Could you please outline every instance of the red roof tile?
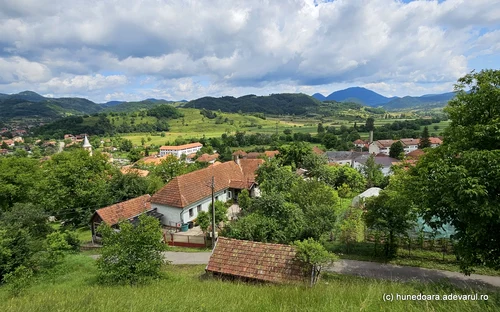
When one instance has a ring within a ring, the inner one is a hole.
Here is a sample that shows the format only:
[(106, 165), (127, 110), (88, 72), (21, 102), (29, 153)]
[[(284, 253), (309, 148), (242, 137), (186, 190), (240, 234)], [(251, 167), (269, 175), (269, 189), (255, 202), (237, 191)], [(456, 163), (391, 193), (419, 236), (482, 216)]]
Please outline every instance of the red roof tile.
[(232, 239), (221, 237), (219, 238), (208, 263), (206, 270), (210, 272), (225, 274), (238, 277), (248, 278), (270, 282), (281, 283), (295, 281), (303, 281), (309, 274), (305, 273), (304, 266), (301, 262), (295, 259), (296, 252), (293, 246), (288, 245), (265, 243)]
[(323, 155), (324, 153), (325, 152), (316, 146), (315, 145), (312, 149), (313, 153), (320, 155)]
[(214, 177), (215, 187), (216, 192), (230, 187), (231, 181), (246, 181), (247, 185), (255, 181), (255, 173), (257, 169), (264, 161), (261, 159), (239, 159), (239, 165), (232, 161), (220, 164), (216, 163), (206, 168), (176, 177), (152, 196), (151, 202), (174, 207), (183, 208), (206, 197), (210, 196), (211, 192), (210, 184), (212, 176)]
[(147, 170), (143, 170), (135, 168), (133, 168), (130, 166), (125, 166), (120, 169), (120, 170), (122, 174), (137, 174), (138, 176), (145, 177), (149, 175), (149, 171)]
[(277, 150), (273, 150), (275, 151), (265, 151), (264, 154), (269, 158), (274, 158), (278, 153), (279, 155), (279, 151)]
[(429, 140), (431, 144), (437, 144), (441, 145), (443, 143), (441, 139), (437, 137), (429, 137)]
[(421, 156), (425, 154), (423, 150), (419, 149), (417, 149), (407, 154), (408, 157), (416, 159), (420, 158)]
[(233, 156), (239, 155), (237, 156), (245, 156), (248, 154), (244, 151), (242, 150), (238, 150), (232, 153)]
[(402, 139), (400, 140), (403, 144), (407, 146), (414, 145), (419, 145), (420, 141), (420, 139), (419, 139), (405, 138), (407, 139)]
[(219, 154), (216, 153), (212, 155), (206, 154), (201, 155), (196, 161), (201, 162), (209, 162), (214, 161), (219, 158)]
[(97, 210), (96, 212), (99, 216), (105, 223), (109, 225), (113, 225), (117, 223), (122, 220), (126, 220), (134, 217), (146, 211), (151, 210), (150, 200), (151, 196), (148, 194), (126, 201), (119, 203)]

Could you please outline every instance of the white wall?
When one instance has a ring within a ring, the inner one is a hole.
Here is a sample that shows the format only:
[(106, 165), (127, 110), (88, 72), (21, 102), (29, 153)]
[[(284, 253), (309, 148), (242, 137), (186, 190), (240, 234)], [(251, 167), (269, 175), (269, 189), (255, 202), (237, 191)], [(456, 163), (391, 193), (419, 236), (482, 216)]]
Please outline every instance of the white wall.
[[(211, 196), (209, 196), (188, 206), (183, 209), (155, 203), (151, 203), (152, 209), (156, 208), (158, 212), (163, 214), (161, 221), (163, 225), (169, 225), (174, 226), (170, 222), (177, 223), (186, 223), (193, 220), (197, 217), (198, 213), (197, 208), (200, 204), (202, 211), (208, 211), (211, 203)], [(229, 199), (228, 197), (229, 191), (226, 189), (215, 193), (214, 195), (217, 200), (225, 202)], [(191, 218), (189, 215), (189, 210), (193, 208), (193, 215)], [(182, 221), (181, 218), (181, 212), (182, 214)]]

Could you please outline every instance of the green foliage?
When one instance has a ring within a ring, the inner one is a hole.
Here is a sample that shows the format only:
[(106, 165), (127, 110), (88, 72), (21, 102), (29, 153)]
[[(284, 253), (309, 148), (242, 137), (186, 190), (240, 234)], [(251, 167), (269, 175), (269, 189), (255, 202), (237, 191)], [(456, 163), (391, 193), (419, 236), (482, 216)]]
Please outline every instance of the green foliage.
[[(214, 200), (215, 206), (215, 223), (218, 227), (221, 222), (226, 222), (228, 221), (227, 212), (227, 206), (221, 201), (216, 200), (215, 202)], [(208, 213), (210, 218), (210, 222), (212, 222), (212, 205), (210, 202)]]
[(125, 152), (130, 152), (132, 150), (133, 146), (131, 140), (125, 139), (123, 141), (122, 139), (120, 146), (120, 150), (121, 150)]
[(26, 202), (30, 201), (31, 197), (35, 195), (33, 191), (37, 182), (41, 179), (40, 172), (40, 164), (38, 160), (27, 158), (10, 157), (6, 158), (0, 158), (0, 211), (10, 210), (14, 203), (21, 202)]
[(363, 216), (363, 210), (354, 208), (350, 208), (352, 209), (347, 210), (342, 219), (338, 225), (338, 229), (340, 233), (339, 238), (340, 242), (345, 245), (346, 249), (346, 253), (349, 253), (351, 251), (351, 247), (354, 243), (363, 241), (364, 237), (364, 232), (365, 226)]
[(0, 216), (0, 226), (7, 228), (16, 228), (25, 230), (31, 237), (38, 238), (43, 238), (53, 230), (48, 223), (48, 214), (40, 207), (42, 206), (29, 203), (15, 203), (11, 210), (7, 211)]
[(303, 159), (302, 168), (303, 168), (309, 171), (309, 175), (315, 176), (320, 172), (322, 168), (328, 164), (327, 158), (323, 155), (319, 155), (311, 152), (312, 153), (307, 154)]
[(311, 147), (304, 142), (294, 142), (289, 145), (283, 145), (278, 149), (279, 153), (277, 157), (283, 165), (289, 165), (293, 167), (298, 168), (302, 166), (302, 163), (305, 156), (311, 153)]
[(149, 109), (147, 113), (149, 116), (153, 116), (159, 118), (177, 119), (178, 118), (183, 117), (183, 115), (179, 110), (172, 106), (167, 104), (162, 104), (164, 105), (159, 105), (153, 108)]
[(311, 238), (303, 241), (295, 241), (294, 245), (296, 249), (296, 259), (304, 263), (309, 267), (307, 271), (311, 272), (311, 281), (310, 279), (311, 286), (317, 283), (323, 267), (329, 264), (338, 258), (333, 254), (328, 252), (321, 243), (318, 242)]
[(385, 244), (385, 256), (389, 259), (395, 257), (397, 250), (397, 244), (396, 239), (397, 235), (403, 235), (416, 223), (416, 212), (411, 203), (401, 194), (391, 190), (385, 190), (380, 192), (379, 196), (367, 199), (365, 207), (366, 211), (365, 216), (365, 222), (368, 227), (385, 233), (387, 238)]
[(252, 199), (250, 197), (249, 193), (247, 189), (243, 189), (239, 195), (238, 196), (238, 204), (242, 211), (247, 211), (250, 207), (252, 203)]
[(400, 159), (402, 159), (402, 157), (404, 154), (404, 149), (403, 145), (401, 141), (398, 140), (392, 144), (390, 148), (389, 156), (393, 158)]
[(319, 171), (313, 176), (336, 189), (338, 189), (345, 184), (352, 192), (359, 192), (363, 190), (367, 181), (359, 171), (347, 165), (345, 166), (326, 166), (320, 167)]
[(9, 293), (13, 296), (18, 296), (28, 287), (32, 280), (33, 274), (33, 270), (24, 266), (25, 265), (20, 265), (13, 271), (9, 273), (4, 276), (4, 282), (8, 285), (9, 289)]
[(367, 131), (371, 131), (375, 130), (374, 122), (374, 118), (370, 117), (366, 119), (365, 127)]
[(167, 183), (175, 177), (184, 174), (200, 169), (203, 165), (198, 163), (192, 164), (188, 164), (184, 161), (180, 160), (176, 157), (172, 155), (168, 155), (165, 159), (162, 160), (160, 164), (152, 168), (151, 172), (151, 176), (160, 178), (165, 184)]
[(293, 172), (289, 166), (280, 166), (277, 159), (272, 159), (267, 161), (257, 169), (257, 175), (256, 180), (259, 186), (263, 193), (282, 193), (287, 192), (301, 179)]
[(99, 278), (103, 283), (120, 284), (131, 284), (141, 282), (160, 277), (160, 269), (163, 262), (163, 257), (161, 253), (164, 249), (162, 242), (162, 232), (158, 220), (152, 217), (142, 214), (139, 218), (139, 223), (135, 226), (128, 221), (120, 223), (120, 231), (117, 232), (107, 225), (101, 225), (98, 230), (102, 234), (103, 240), (103, 244), (101, 256), (97, 261), (97, 265), (99, 272)]
[(422, 133), (419, 145), (420, 150), (421, 149), (431, 147), (431, 143), (429, 139), (429, 132), (427, 126), (425, 126)]
[(374, 155), (370, 155), (370, 156), (364, 165), (362, 166), (361, 171), (365, 177), (366, 179), (366, 187), (369, 188), (376, 186), (381, 186), (384, 182), (384, 176), (381, 169), (383, 165), (376, 164), (375, 161)]
[(211, 223), (211, 214), (205, 211), (200, 211), (197, 216), (196, 220), (196, 224), (200, 226), (201, 230), (206, 233)]

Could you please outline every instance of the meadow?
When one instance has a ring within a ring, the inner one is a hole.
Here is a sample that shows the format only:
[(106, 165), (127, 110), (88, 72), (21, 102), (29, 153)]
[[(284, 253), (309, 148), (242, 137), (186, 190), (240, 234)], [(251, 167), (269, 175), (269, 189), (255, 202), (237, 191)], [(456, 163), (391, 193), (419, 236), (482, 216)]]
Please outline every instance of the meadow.
[[(295, 285), (250, 284), (241, 282), (220, 280), (204, 274), (204, 266), (166, 266), (163, 271), (164, 278), (147, 285), (125, 286), (104, 286), (97, 283), (95, 261), (85, 254), (69, 255), (63, 264), (50, 273), (40, 276), (19, 297), (12, 297), (5, 286), (0, 287), (0, 311), (171, 311), (360, 311), (500, 311), (500, 294), (491, 290), (459, 289), (445, 283), (424, 284), (416, 282), (405, 283), (393, 282), (335, 274), (324, 274), (317, 285), (311, 288), (301, 284)], [(475, 294), (488, 295), (488, 301), (404, 300), (384, 301), (384, 294), (425, 295)]]

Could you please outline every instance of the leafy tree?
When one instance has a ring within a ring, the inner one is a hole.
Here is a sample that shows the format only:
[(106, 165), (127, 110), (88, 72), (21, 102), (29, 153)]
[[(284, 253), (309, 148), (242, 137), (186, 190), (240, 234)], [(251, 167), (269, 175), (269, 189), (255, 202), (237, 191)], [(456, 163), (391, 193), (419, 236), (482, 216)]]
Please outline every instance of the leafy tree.
[(325, 129), (322, 123), (318, 123), (317, 129), (317, 133), (319, 134), (323, 134), (325, 131)]
[(412, 204), (403, 196), (392, 190), (385, 190), (380, 192), (379, 196), (367, 199), (365, 207), (366, 211), (365, 216), (365, 222), (368, 227), (382, 232), (386, 234), (385, 245), (385, 256), (389, 259), (394, 257), (397, 252), (396, 236), (400, 234), (405, 234), (413, 226), (416, 221), (416, 212), (413, 208)]
[[(216, 200), (214, 203), (215, 203), (215, 222), (217, 227), (222, 222), (226, 222), (228, 221), (227, 210), (227, 206), (221, 201)], [(209, 215), (211, 223), (212, 221), (212, 205), (210, 202), (209, 209), (208, 213)]]
[(322, 155), (319, 155), (315, 153), (308, 153), (303, 159), (303, 163), (302, 167), (310, 172), (309, 173), (309, 174), (314, 176), (318, 174), (321, 170), (323, 166), (327, 165), (328, 162), (326, 156)]
[(419, 144), (419, 148), (421, 149), (426, 148), (431, 146), (431, 143), (429, 137), (429, 132), (427, 126), (425, 126), (421, 135), (420, 143)]
[(340, 235), (339, 239), (346, 247), (346, 253), (349, 253), (353, 243), (363, 241), (364, 237), (364, 229), (363, 210), (359, 209), (348, 209), (340, 222), (338, 226), (340, 231)]
[(122, 141), (120, 145), (120, 149), (125, 152), (130, 152), (132, 150), (133, 146), (131, 140), (126, 139), (122, 140)]
[(367, 131), (371, 131), (375, 130), (374, 122), (374, 118), (370, 117), (366, 119), (365, 127)]
[(252, 203), (252, 199), (250, 198), (248, 190), (245, 189), (244, 188), (238, 196), (238, 204), (242, 211), (245, 211), (249, 209)]
[(162, 160), (160, 164), (153, 168), (152, 175), (156, 176), (162, 179), (163, 183), (167, 183), (175, 177), (183, 174), (188, 172), (187, 166), (185, 162), (181, 161), (176, 157), (172, 155), (168, 155), (164, 160)]
[(321, 167), (318, 173), (315, 177), (320, 180), (334, 188), (338, 189), (344, 184), (348, 186), (351, 191), (356, 192), (361, 191), (365, 188), (366, 181), (362, 174), (357, 170), (347, 165), (342, 166), (325, 166)]
[(201, 230), (205, 233), (206, 233), (211, 223), (211, 216), (208, 212), (204, 211), (200, 211), (197, 216), (196, 220), (196, 224), (200, 226)]
[(293, 242), (296, 250), (296, 258), (300, 261), (306, 264), (308, 268), (307, 268), (306, 272), (311, 272), (310, 286), (312, 287), (318, 280), (320, 276), (323, 267), (329, 264), (337, 259), (335, 255), (328, 252), (321, 243), (318, 242), (311, 238), (303, 241), (299, 241)]
[(109, 182), (113, 198), (113, 202), (119, 202), (124, 201), (141, 196), (148, 193), (149, 187), (149, 183), (148, 179), (140, 176), (136, 173), (132, 173), (122, 174), (120, 171), (114, 174)]
[(260, 188), (263, 193), (271, 194), (276, 193), (288, 193), (291, 188), (301, 179), (293, 172), (289, 166), (280, 166), (277, 159), (273, 159), (266, 162), (257, 169), (257, 175), (256, 180)]
[(500, 94), (500, 70), (483, 70), (478, 73), (472, 72), (459, 79), (455, 87), (456, 97), (450, 101), (445, 109), (451, 120), (450, 126), (445, 131), (445, 143), (441, 146), (431, 150), (422, 157), (414, 168), (410, 169), (411, 180), (407, 185), (407, 192), (413, 191), (415, 202), (421, 210), (426, 221), (434, 228), (438, 228), (447, 223), (453, 225), (456, 232), (454, 238), (457, 242), (454, 248), (459, 260), (462, 271), (467, 274), (471, 273), (475, 265), (483, 265), (500, 270), (500, 239), (497, 234), (500, 230), (500, 200), (498, 194), (500, 187), (500, 135), (500, 111), (497, 100)]
[(310, 153), (312, 149), (307, 143), (303, 142), (294, 142), (289, 145), (283, 145), (278, 149), (280, 153), (276, 156), (281, 161), (283, 165), (289, 165), (297, 168), (302, 166), (303, 159), (306, 155)]
[(365, 185), (369, 188), (382, 185), (384, 181), (384, 176), (381, 169), (383, 165), (376, 164), (375, 161), (374, 155), (370, 155), (370, 156), (364, 165), (362, 166), (361, 171), (364, 175), (366, 179), (367, 184)]
[(16, 228), (25, 230), (32, 238), (43, 238), (53, 230), (48, 223), (48, 214), (44, 212), (41, 206), (30, 203), (15, 203), (10, 211), (3, 213), (0, 217), (0, 224), (3, 227)]
[(404, 149), (403, 145), (401, 141), (398, 140), (392, 144), (390, 148), (389, 156), (393, 158), (400, 159), (402, 159), (402, 155), (404, 155)]
[(165, 248), (162, 242), (162, 232), (158, 220), (152, 217), (142, 214), (139, 218), (139, 222), (134, 226), (131, 222), (127, 221), (120, 223), (120, 231), (117, 232), (107, 225), (101, 225), (98, 230), (101, 234), (103, 239), (103, 246), (101, 250), (101, 256), (97, 261), (97, 265), (99, 272), (99, 277), (102, 282), (116, 284), (120, 284), (127, 283), (132, 284), (160, 277), (160, 269), (163, 262), (162, 252)]
[(40, 163), (38, 160), (27, 158), (8, 157), (6, 158), (0, 158), (0, 211), (8, 210), (17, 202), (29, 202), (37, 194), (33, 191), (36, 185), (41, 179), (40, 170)]
[(322, 144), (324, 145), (326, 149), (330, 150), (331, 149), (335, 149), (338, 145), (338, 140), (337, 136), (331, 133), (327, 133), (323, 135), (322, 140)]

